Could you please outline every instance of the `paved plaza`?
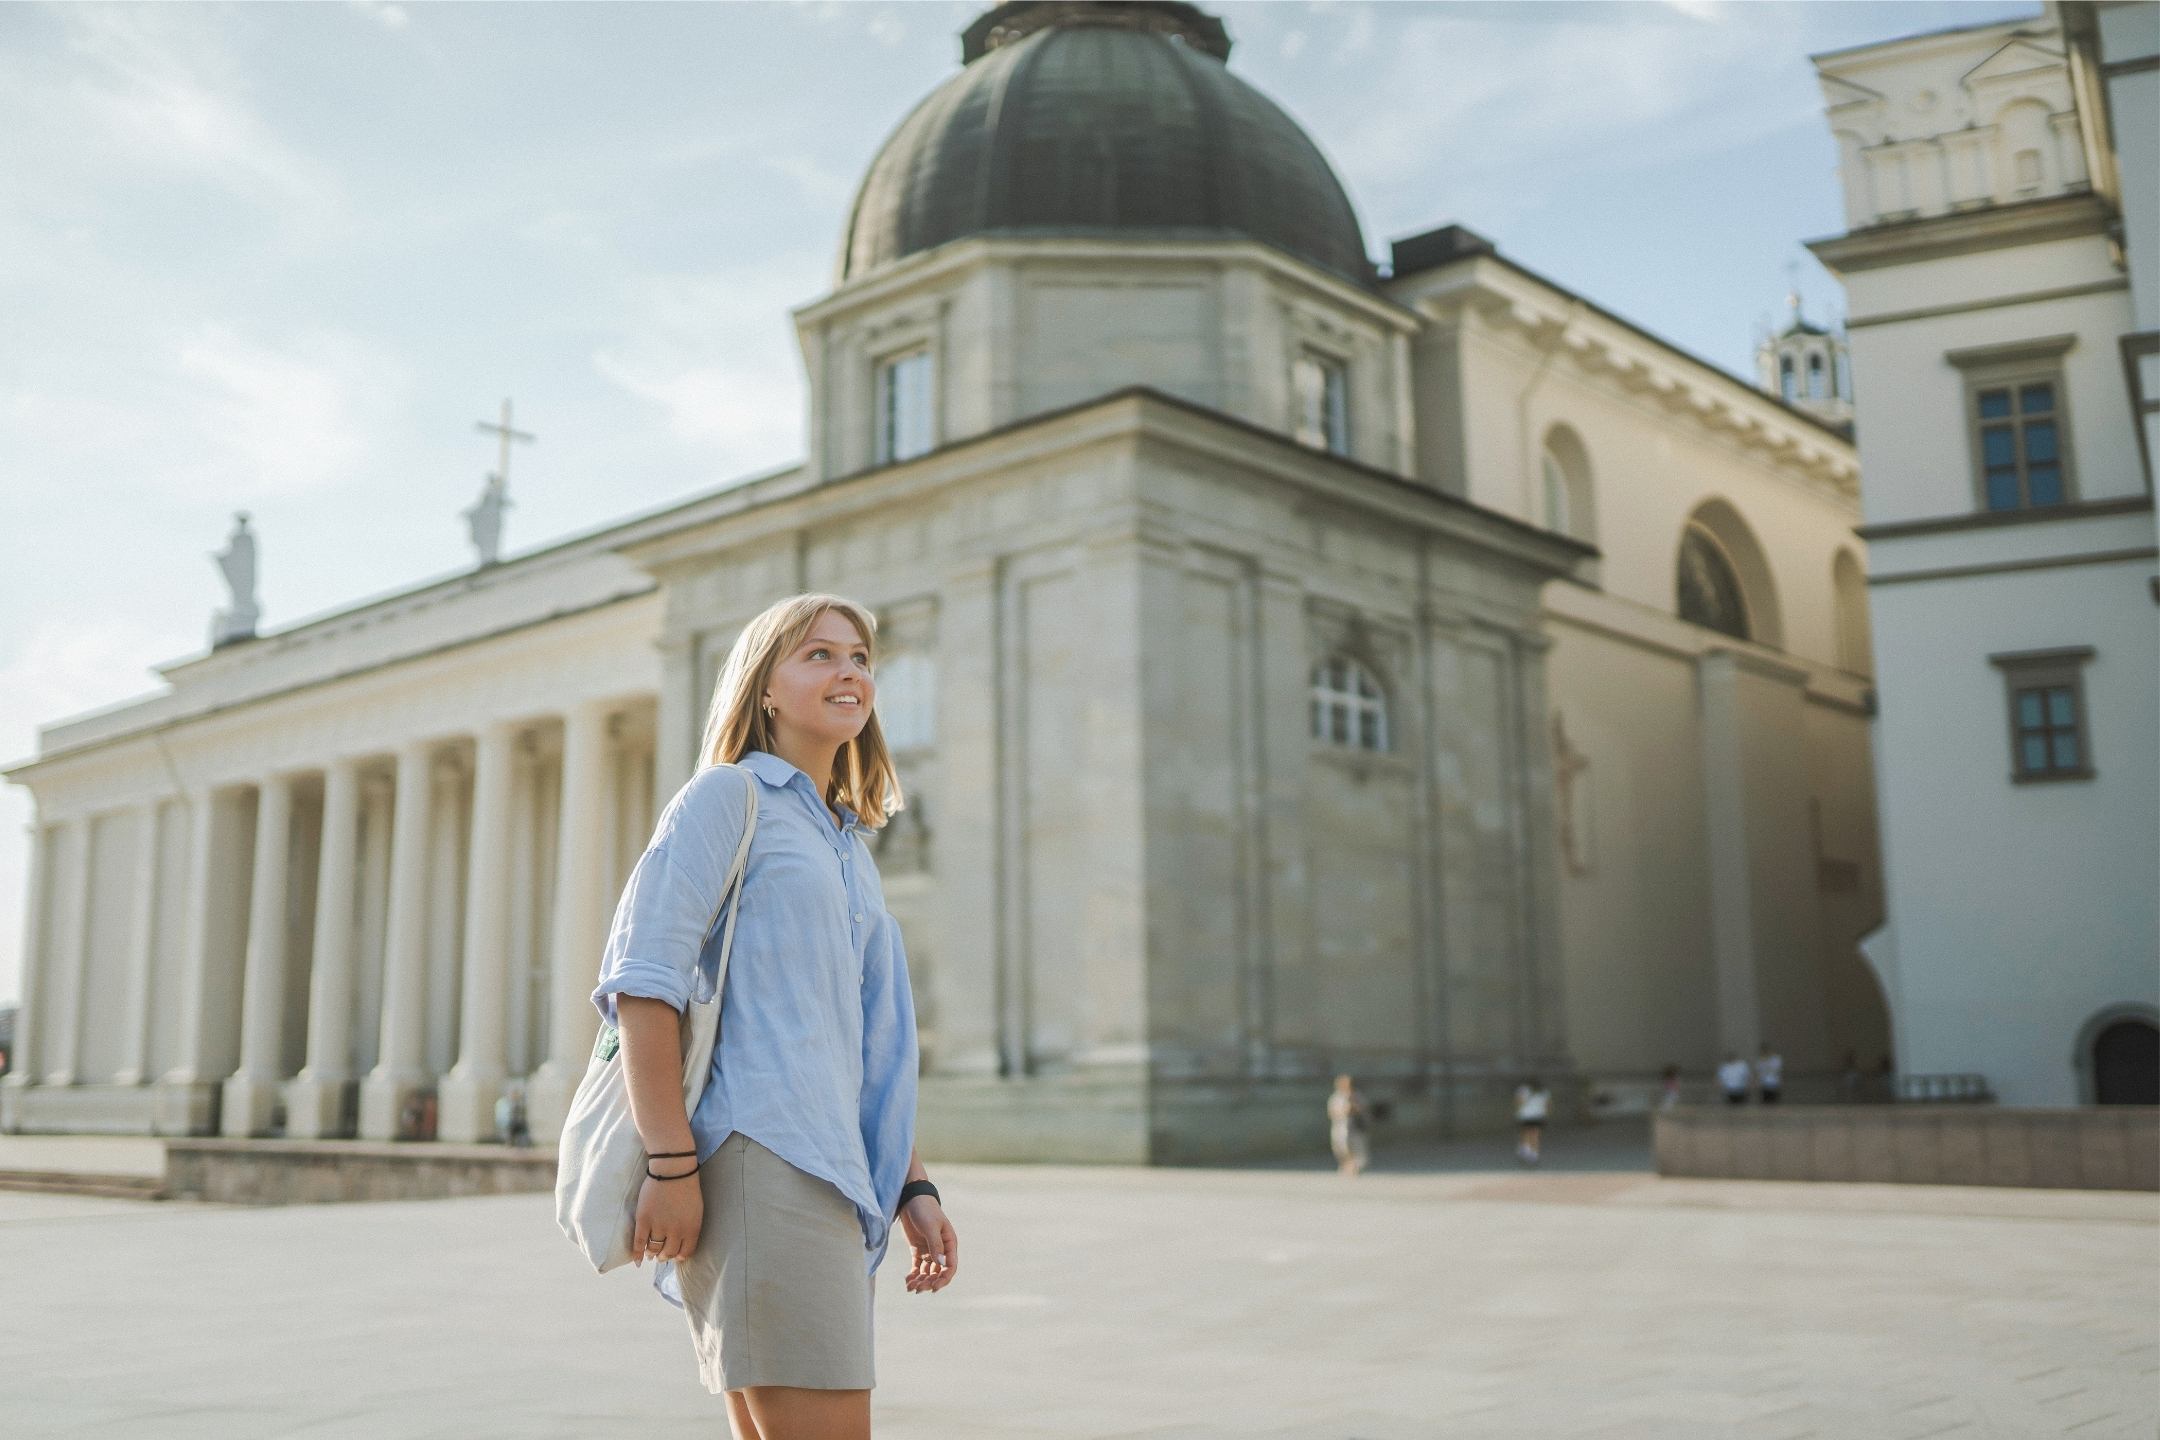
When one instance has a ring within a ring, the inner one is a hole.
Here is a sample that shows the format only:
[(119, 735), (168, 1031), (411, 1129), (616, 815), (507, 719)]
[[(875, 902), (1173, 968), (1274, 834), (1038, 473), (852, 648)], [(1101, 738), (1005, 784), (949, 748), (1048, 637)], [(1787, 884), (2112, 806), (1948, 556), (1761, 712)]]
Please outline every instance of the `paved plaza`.
[[(1315, 1165), (1206, 1170), (934, 1164), (963, 1239), (963, 1274), (943, 1295), (907, 1296), (896, 1257), (880, 1277), (876, 1434), (883, 1440), (1141, 1440), (1574, 1440), (1911, 1440), (2046, 1436), (2149, 1440), (2160, 1430), (2160, 1197), (2140, 1194), (1660, 1180), (1639, 1169), (1640, 1142), (1560, 1136), (1550, 1171), (1513, 1171), (1505, 1143), (1386, 1153), (1375, 1172), (1347, 1181)], [(0, 1424), (9, 1436), (347, 1440), (725, 1436), (719, 1403), (696, 1383), (684, 1324), (637, 1272), (596, 1278), (555, 1228), (548, 1196), (258, 1209), (0, 1193)]]

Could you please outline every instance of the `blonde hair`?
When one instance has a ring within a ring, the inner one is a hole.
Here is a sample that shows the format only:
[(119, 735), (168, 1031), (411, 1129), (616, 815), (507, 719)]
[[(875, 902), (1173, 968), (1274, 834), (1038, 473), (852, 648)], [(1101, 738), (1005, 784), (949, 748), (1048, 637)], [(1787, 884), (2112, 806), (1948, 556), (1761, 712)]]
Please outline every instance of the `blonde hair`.
[[(735, 762), (750, 750), (774, 750), (773, 726), (758, 702), (778, 662), (806, 639), (822, 614), (836, 612), (853, 622), (863, 638), (873, 672), (877, 659), (876, 618), (865, 605), (829, 593), (802, 593), (774, 603), (746, 625), (734, 643), (716, 681), (700, 746), (700, 768)], [(825, 800), (852, 808), (865, 828), (876, 830), (905, 805), (898, 778), (874, 707), (858, 736), (842, 745), (835, 757), (832, 780)]]

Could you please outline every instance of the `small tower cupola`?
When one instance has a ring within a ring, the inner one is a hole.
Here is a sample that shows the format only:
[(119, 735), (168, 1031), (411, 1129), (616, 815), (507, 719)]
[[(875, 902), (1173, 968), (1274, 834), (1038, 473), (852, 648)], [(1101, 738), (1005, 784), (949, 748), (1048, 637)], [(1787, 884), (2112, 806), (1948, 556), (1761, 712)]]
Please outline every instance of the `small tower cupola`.
[(1787, 296), (1788, 318), (1783, 327), (1773, 333), (1765, 324), (1757, 346), (1758, 384), (1789, 405), (1850, 435), (1854, 416), (1848, 342), (1841, 325), (1834, 331), (1806, 319), (1796, 279)]

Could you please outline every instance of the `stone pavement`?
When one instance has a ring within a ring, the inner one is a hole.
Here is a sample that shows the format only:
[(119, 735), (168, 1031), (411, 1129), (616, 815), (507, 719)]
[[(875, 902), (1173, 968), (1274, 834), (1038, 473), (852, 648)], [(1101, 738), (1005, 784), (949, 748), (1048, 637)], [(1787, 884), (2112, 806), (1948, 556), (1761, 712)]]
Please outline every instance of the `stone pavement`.
[[(943, 1295), (907, 1296), (896, 1255), (880, 1275), (876, 1432), (881, 1440), (1259, 1440), (1803, 1440), (2047, 1437), (2151, 1440), (2160, 1428), (2160, 1197), (2142, 1194), (1660, 1180), (1639, 1170), (1639, 1140), (1553, 1136), (1553, 1171), (1512, 1170), (1505, 1143), (1385, 1152), (1376, 1171), (1349, 1182), (1316, 1165), (1195, 1169), (933, 1165), (963, 1238), (962, 1276)], [(0, 1427), (9, 1436), (350, 1440), (726, 1436), (719, 1403), (697, 1385), (681, 1320), (638, 1273), (594, 1277), (555, 1228), (547, 1196), (258, 1209), (0, 1194)]]

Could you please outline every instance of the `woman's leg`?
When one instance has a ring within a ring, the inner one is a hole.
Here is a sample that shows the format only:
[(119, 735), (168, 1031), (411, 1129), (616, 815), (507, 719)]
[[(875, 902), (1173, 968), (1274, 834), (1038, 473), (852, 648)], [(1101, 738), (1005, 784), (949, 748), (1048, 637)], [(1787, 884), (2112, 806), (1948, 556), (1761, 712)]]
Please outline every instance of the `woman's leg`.
[(753, 1386), (741, 1391), (729, 1391), (731, 1422), (740, 1398), (754, 1426), (750, 1434), (760, 1440), (869, 1440), (871, 1433), (871, 1391), (867, 1389), (842, 1390), (771, 1386)]
[(765, 1440), (751, 1415), (745, 1391), (726, 1391), (724, 1397), (727, 1408), (732, 1440)]

